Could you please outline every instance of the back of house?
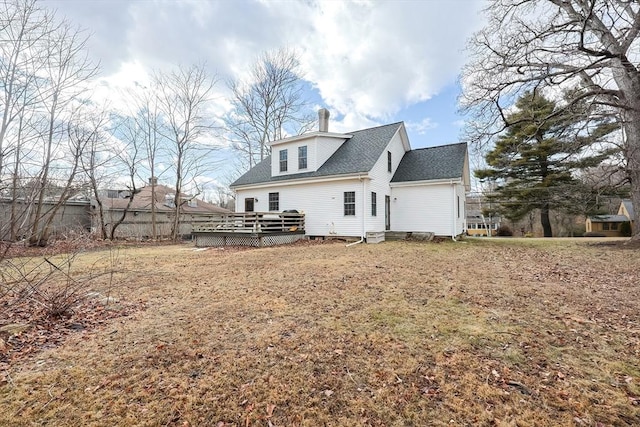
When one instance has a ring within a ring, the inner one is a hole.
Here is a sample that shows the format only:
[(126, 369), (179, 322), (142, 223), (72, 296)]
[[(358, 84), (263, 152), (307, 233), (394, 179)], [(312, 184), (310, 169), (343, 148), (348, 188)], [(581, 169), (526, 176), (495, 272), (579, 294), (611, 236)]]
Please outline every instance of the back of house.
[(387, 231), (408, 232), (428, 232), (444, 236), (455, 236), (463, 233), (465, 226), (465, 192), (469, 187), (469, 169), (466, 143), (411, 150), (404, 123), (400, 122), (346, 133), (334, 133), (328, 131), (328, 111), (320, 110), (320, 127), (318, 131), (270, 142), (272, 154), (239, 178), (230, 186), (236, 192), (236, 212), (279, 212), (285, 210), (296, 210), (305, 214), (305, 231), (307, 236), (359, 238), (365, 239)]

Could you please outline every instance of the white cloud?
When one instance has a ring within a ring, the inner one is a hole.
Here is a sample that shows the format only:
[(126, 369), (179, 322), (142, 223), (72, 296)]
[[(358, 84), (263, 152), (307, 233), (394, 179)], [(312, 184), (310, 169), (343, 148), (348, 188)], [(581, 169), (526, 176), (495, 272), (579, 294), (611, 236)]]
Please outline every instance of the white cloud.
[(422, 135), (426, 134), (429, 130), (434, 129), (439, 125), (430, 118), (426, 117), (419, 122), (406, 122), (406, 126), (407, 130), (415, 132), (417, 134)]
[(330, 118), (329, 131), (341, 133), (340, 132), (345, 133), (361, 129), (364, 129), (381, 125), (382, 123), (371, 119), (365, 115), (355, 112), (349, 112), (341, 117), (337, 117), (334, 119)]
[(333, 108), (343, 114), (355, 112), (374, 118), (384, 118), (411, 104), (427, 100), (447, 84), (452, 82), (464, 60), (462, 49), (474, 21), (478, 21), (476, 14), (481, 1), (417, 2), (361, 2), (357, 3), (341, 2), (324, 2), (320, 4), (320, 12), (313, 17), (313, 31), (304, 40), (303, 62), (306, 68), (308, 78), (316, 85), (323, 99)]
[(206, 63), (212, 73), (224, 79), (243, 74), (261, 52), (287, 46), (300, 50), (307, 79), (318, 89), (326, 105), (338, 114), (346, 116), (355, 114), (373, 119), (386, 119), (405, 107), (428, 99), (454, 80), (464, 59), (462, 52), (465, 40), (479, 23), (478, 11), (484, 0), (452, 0), (407, 2), (377, 1), (338, 2), (332, 1), (280, 2), (247, 0), (230, 2), (192, 0), (127, 2), (122, 0), (49, 0), (64, 15), (93, 32), (89, 47), (102, 61), (105, 74), (122, 77), (125, 64), (143, 64), (146, 69), (161, 69), (179, 64)]

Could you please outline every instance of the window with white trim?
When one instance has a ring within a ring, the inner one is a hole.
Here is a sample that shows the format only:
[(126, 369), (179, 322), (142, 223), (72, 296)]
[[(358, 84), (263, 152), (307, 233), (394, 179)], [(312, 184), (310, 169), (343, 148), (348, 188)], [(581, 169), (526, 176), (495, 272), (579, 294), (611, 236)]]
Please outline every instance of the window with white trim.
[(280, 172), (286, 172), (288, 169), (288, 149), (284, 149), (279, 151), (279, 168)]
[(377, 195), (375, 192), (371, 192), (371, 216), (377, 216)]
[(307, 146), (302, 146), (298, 147), (298, 169), (306, 169), (307, 167)]
[(344, 215), (347, 216), (355, 216), (355, 193), (354, 191), (350, 191), (348, 192), (344, 192)]
[(279, 193), (277, 192), (273, 192), (275, 193), (270, 193), (268, 194), (269, 200), (268, 199), (269, 205), (269, 211), (279, 211)]

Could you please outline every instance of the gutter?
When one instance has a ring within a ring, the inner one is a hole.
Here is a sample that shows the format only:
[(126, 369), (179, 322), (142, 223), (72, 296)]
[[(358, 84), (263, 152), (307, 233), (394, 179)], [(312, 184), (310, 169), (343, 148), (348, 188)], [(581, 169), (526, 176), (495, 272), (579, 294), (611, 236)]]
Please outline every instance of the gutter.
[(398, 187), (408, 187), (415, 186), (436, 185), (456, 183), (463, 183), (463, 180), (460, 178), (446, 178), (442, 179), (427, 180), (415, 181), (393, 182), (389, 184), (391, 188)]
[[(229, 188), (236, 192), (243, 190), (251, 190), (255, 189), (276, 187), (294, 185), (305, 184), (311, 182), (326, 182), (356, 179), (362, 179), (362, 172), (355, 172), (357, 173), (352, 173), (340, 175), (332, 175), (297, 178), (280, 179), (275, 181), (264, 181), (264, 182), (248, 184), (232, 185)], [(288, 176), (286, 175), (278, 175), (281, 176)]]

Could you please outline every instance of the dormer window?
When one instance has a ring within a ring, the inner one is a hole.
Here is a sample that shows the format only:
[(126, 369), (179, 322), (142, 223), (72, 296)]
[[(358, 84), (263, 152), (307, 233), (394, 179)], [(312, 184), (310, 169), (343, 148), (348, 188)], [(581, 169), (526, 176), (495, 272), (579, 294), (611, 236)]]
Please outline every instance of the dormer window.
[(298, 147), (298, 169), (306, 169), (307, 167), (307, 146), (302, 146)]
[(280, 172), (286, 172), (288, 169), (288, 150), (284, 149), (279, 151), (279, 160)]

